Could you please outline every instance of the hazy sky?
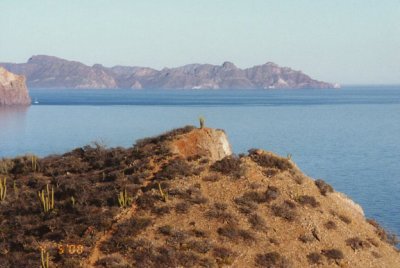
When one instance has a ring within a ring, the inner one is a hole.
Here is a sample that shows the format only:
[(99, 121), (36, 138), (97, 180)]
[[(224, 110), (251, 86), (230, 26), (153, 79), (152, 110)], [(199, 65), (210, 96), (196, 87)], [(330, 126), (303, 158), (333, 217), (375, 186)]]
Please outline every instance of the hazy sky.
[(119, 65), (134, 65), (161, 68), (165, 66), (173, 67), (190, 63), (205, 63), (220, 64), (228, 59), (240, 67), (248, 67), (271, 61), (303, 71), (314, 78), (334, 82), (351, 84), (358, 83), (400, 84), (400, 0), (242, 0), (56, 0), (0, 0), (0, 7), (0, 62), (25, 62), (31, 55), (44, 54), (80, 61), (87, 64), (101, 63), (106, 66)]

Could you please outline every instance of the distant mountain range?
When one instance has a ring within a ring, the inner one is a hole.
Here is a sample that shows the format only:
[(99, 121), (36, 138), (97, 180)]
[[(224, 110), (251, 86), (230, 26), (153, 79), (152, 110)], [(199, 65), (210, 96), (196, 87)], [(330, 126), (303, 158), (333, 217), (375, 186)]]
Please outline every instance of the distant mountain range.
[(142, 89), (258, 89), (281, 88), (335, 88), (339, 85), (314, 80), (300, 71), (296, 71), (286, 67), (281, 67), (271, 62), (245, 69), (240, 69), (230, 62), (225, 62), (221, 65), (201, 64), (191, 64), (180, 67), (157, 70), (145, 67), (117, 66), (108, 68), (98, 64), (91, 66), (75, 61), (70, 61), (52, 56), (39, 55), (31, 57), (26, 63), (0, 63), (5, 68), (14, 73), (26, 76), (28, 87), (35, 88), (92, 88), (97, 89), (108, 88), (113, 89), (117, 88)]

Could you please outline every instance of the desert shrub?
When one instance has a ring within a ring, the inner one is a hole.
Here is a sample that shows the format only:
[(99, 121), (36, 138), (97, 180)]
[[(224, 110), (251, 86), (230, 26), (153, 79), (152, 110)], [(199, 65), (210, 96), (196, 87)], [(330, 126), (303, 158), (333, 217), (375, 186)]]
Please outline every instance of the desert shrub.
[(169, 225), (165, 225), (160, 227), (159, 226), (158, 231), (162, 234), (168, 236), (172, 234), (173, 230), (173, 228)]
[(234, 201), (238, 206), (238, 208), (241, 213), (248, 214), (252, 213), (253, 211), (257, 209), (257, 205), (253, 202), (242, 197), (238, 197), (240, 198), (235, 198)]
[(314, 264), (323, 264), (323, 255), (319, 254), (321, 253), (315, 252), (313, 252), (309, 254), (308, 253), (307, 257), (309, 264), (313, 265)]
[(344, 255), (341, 250), (337, 249), (325, 249), (327, 250), (322, 250), (322, 254), (328, 258), (329, 259), (335, 260), (339, 260), (344, 258)]
[(332, 193), (334, 191), (332, 186), (327, 183), (323, 180), (321, 179), (319, 179), (315, 181), (315, 185), (317, 186), (321, 194), (325, 196), (329, 193)]
[(297, 218), (297, 214), (294, 209), (289, 205), (286, 203), (284, 203), (280, 205), (273, 205), (271, 208), (272, 211), (275, 216), (280, 217), (290, 222), (292, 222)]
[(249, 154), (250, 158), (260, 166), (266, 168), (275, 168), (281, 171), (288, 170), (293, 168), (293, 166), (287, 158), (283, 158), (269, 153), (260, 153), (262, 154), (257, 153), (257, 150), (249, 150)]
[(255, 239), (254, 235), (250, 232), (246, 230), (237, 228), (236, 226), (229, 224), (228, 225), (218, 228), (217, 232), (218, 232), (219, 235), (226, 237), (234, 241), (236, 241), (239, 239), (241, 239), (247, 241), (251, 241), (255, 240)]
[(337, 229), (337, 226), (335, 222), (330, 220), (331, 221), (327, 221), (324, 225), (325, 228), (329, 230)]
[(151, 212), (159, 216), (162, 216), (166, 214), (170, 213), (171, 209), (169, 206), (163, 206), (159, 207), (153, 207), (151, 210)]
[(193, 126), (184, 126), (186, 127), (171, 130), (160, 135), (155, 137), (151, 137), (137, 140), (135, 146), (139, 148), (149, 144), (157, 144), (161, 143), (165, 141), (173, 140), (176, 137), (180, 135), (188, 133), (195, 129), (195, 127)]
[(184, 231), (178, 230), (174, 230), (176, 231), (173, 231), (166, 241), (168, 245), (175, 246), (173, 247), (178, 247), (186, 241), (190, 236), (190, 234)]
[(208, 201), (209, 200), (205, 197), (201, 195), (192, 195), (188, 201), (193, 204), (206, 204)]
[(225, 223), (234, 223), (237, 221), (235, 217), (230, 213), (226, 211), (227, 207), (227, 205), (223, 203), (215, 203), (213, 207), (208, 210), (205, 214), (206, 217), (212, 219), (216, 219)]
[(275, 238), (269, 238), (268, 240), (271, 244), (278, 245), (280, 244), (279, 240)]
[(172, 196), (179, 197), (179, 198), (187, 200), (190, 199), (192, 192), (191, 190), (186, 190), (178, 188), (173, 188), (168, 190), (168, 196)]
[(191, 234), (195, 236), (196, 237), (200, 238), (204, 238), (208, 237), (208, 235), (205, 231), (197, 229), (193, 229), (192, 231), (191, 229)]
[(357, 250), (359, 249), (368, 248), (372, 246), (366, 241), (361, 240), (359, 237), (353, 237), (346, 240), (346, 245), (351, 247), (353, 250)]
[(266, 202), (266, 197), (263, 193), (254, 191), (250, 191), (243, 194), (242, 198), (247, 201), (257, 203), (261, 203)]
[(270, 178), (274, 176), (279, 173), (279, 169), (273, 168), (269, 168), (264, 170), (263, 169), (263, 173), (266, 177)]
[(183, 252), (178, 252), (177, 256), (178, 260), (178, 262), (180, 265), (180, 267), (193, 267), (198, 266), (198, 265), (201, 261), (200, 257), (194, 253), (189, 251), (181, 251)]
[(339, 219), (344, 222), (344, 223), (349, 224), (352, 222), (350, 218), (348, 216), (344, 215), (338, 215)]
[(215, 182), (220, 180), (222, 178), (217, 174), (211, 174), (206, 176), (205, 176), (201, 179), (204, 181), (211, 182)]
[(303, 205), (307, 205), (312, 207), (315, 208), (319, 206), (320, 205), (318, 201), (316, 201), (315, 197), (306, 195), (301, 195), (295, 200), (299, 203)]
[(317, 239), (311, 234), (303, 234), (301, 235), (300, 235), (298, 239), (302, 242), (305, 243), (309, 243), (314, 241)]
[(386, 242), (391, 245), (395, 246), (399, 243), (399, 239), (397, 238), (396, 234), (387, 232), (384, 228), (379, 225), (379, 223), (372, 219), (367, 219), (367, 222), (373, 226), (375, 227), (375, 232), (382, 241)]
[(188, 249), (194, 251), (198, 253), (204, 254), (208, 252), (208, 251), (212, 249), (212, 246), (208, 241), (204, 240), (199, 240), (201, 241), (195, 240), (189, 240), (184, 247), (186, 249)]
[(223, 265), (230, 265), (233, 263), (234, 259), (237, 254), (231, 250), (227, 248), (223, 247), (215, 247), (213, 250), (213, 255), (216, 259), (218, 264)]
[(7, 174), (12, 170), (14, 166), (14, 162), (11, 159), (3, 158), (1, 159), (0, 160), (0, 174)]
[(367, 238), (367, 241), (375, 247), (378, 247), (379, 245), (377, 241), (375, 239), (371, 238)]
[(225, 211), (228, 207), (228, 205), (226, 203), (216, 202), (214, 204), (215, 209), (222, 211)]
[[(12, 165), (10, 162), (6, 167), (2, 167), (8, 172), (10, 172), (14, 174), (26, 174), (32, 172), (32, 158), (31, 158), (28, 156), (23, 156), (21, 157), (15, 158), (14, 157)], [(11, 170), (8, 168), (12, 167)]]
[(297, 184), (301, 185), (304, 181), (304, 176), (301, 175), (297, 173), (293, 173), (295, 174), (292, 174), (292, 178)]
[(62, 267), (65, 268), (72, 268), (79, 267), (79, 260), (77, 259), (70, 258), (66, 258), (63, 260)]
[(188, 213), (190, 206), (191, 205), (186, 202), (181, 202), (177, 203), (175, 207), (175, 211), (180, 214), (184, 214)]
[(375, 251), (372, 251), (371, 254), (373, 257), (377, 259), (382, 257), (382, 255)]
[(273, 186), (268, 186), (268, 189), (264, 192), (251, 191), (244, 193), (242, 197), (241, 198), (237, 198), (237, 204), (240, 204), (248, 206), (248, 204), (252, 202), (255, 203), (262, 203), (269, 202), (276, 199), (279, 195), (279, 191), (277, 187)]
[[(102, 258), (95, 262), (96, 266), (109, 267), (129, 267), (126, 262), (123, 258), (122, 256), (118, 256), (114, 255), (115, 256), (107, 256)], [(79, 267), (79, 262), (76, 263), (77, 266), (70, 266), (73, 267)]]
[(214, 163), (211, 167), (212, 170), (215, 171), (219, 172), (225, 175), (228, 175), (235, 179), (238, 179), (242, 177), (244, 173), (244, 171), (241, 165), (241, 159), (234, 155), (232, 155), (224, 158)]
[(251, 225), (253, 229), (258, 230), (262, 230), (266, 227), (266, 223), (264, 219), (258, 214), (256, 213), (254, 213), (248, 216), (248, 220)]
[(289, 200), (285, 200), (284, 203), (284, 205), (292, 209), (295, 209), (296, 207), (296, 205), (293, 201)]
[(276, 199), (280, 194), (279, 189), (277, 187), (273, 186), (268, 186), (268, 188), (266, 192), (265, 193), (265, 201), (268, 202), (269, 202)]
[(116, 232), (112, 238), (102, 243), (100, 247), (102, 251), (110, 253), (117, 252), (124, 252), (135, 247), (135, 241), (131, 238), (143, 231), (151, 224), (151, 220), (148, 218), (133, 218), (126, 222), (118, 224), (118, 228)]
[(139, 196), (136, 200), (136, 204), (139, 209), (144, 210), (150, 210), (154, 208), (157, 201), (159, 201), (159, 196), (153, 195), (152, 193), (148, 192), (147, 192), (142, 195)]
[(275, 252), (270, 252), (262, 254), (257, 254), (255, 258), (255, 263), (257, 267), (274, 268), (287, 268), (291, 267), (291, 265), (287, 258), (283, 256), (277, 252), (273, 251)]
[(196, 155), (192, 155), (187, 157), (187, 159), (186, 157), (187, 161), (192, 162), (192, 161), (196, 161), (202, 158), (202, 156), (197, 154)]
[(190, 176), (194, 174), (194, 170), (193, 168), (185, 159), (181, 158), (175, 158), (168, 163), (163, 166), (162, 170), (155, 174), (155, 178), (158, 179), (171, 179), (179, 177), (180, 178)]

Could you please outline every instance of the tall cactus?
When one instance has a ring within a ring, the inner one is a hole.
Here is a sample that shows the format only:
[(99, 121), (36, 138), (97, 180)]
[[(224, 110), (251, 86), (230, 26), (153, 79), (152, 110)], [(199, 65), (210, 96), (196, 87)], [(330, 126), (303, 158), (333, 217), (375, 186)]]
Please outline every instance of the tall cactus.
[(6, 197), (7, 192), (6, 177), (3, 178), (5, 179), (0, 179), (0, 201), (4, 201)]
[(205, 125), (205, 119), (202, 115), (200, 118), (199, 116), (200, 129), (203, 129)]
[(52, 187), (50, 193), (49, 186), (47, 183), (46, 188), (46, 192), (45, 194), (45, 190), (39, 191), (38, 194), (40, 202), (44, 212), (46, 213), (53, 209), (54, 209), (54, 188)]

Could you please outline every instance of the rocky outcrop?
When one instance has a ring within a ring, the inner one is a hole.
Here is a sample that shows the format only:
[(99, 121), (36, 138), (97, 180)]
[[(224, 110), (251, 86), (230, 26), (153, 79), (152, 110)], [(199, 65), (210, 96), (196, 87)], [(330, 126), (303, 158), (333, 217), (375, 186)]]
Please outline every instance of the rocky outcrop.
[(205, 157), (213, 161), (217, 161), (223, 158), (232, 154), (232, 150), (227, 137), (226, 133), (222, 130), (218, 130), (207, 128), (202, 129), (194, 129), (188, 133), (182, 135), (173, 140), (169, 145), (170, 148), (173, 153), (185, 158), (192, 157)]
[(230, 62), (225, 62), (221, 65), (201, 64), (191, 64), (180, 67), (157, 70), (145, 67), (116, 66), (108, 68), (98, 64), (87, 66), (79, 62), (66, 60), (54, 57), (41, 55), (30, 58), (27, 63), (16, 64), (12, 63), (0, 63), (0, 66), (4, 66), (14, 72), (26, 76), (29, 87), (52, 88), (121, 88), (144, 89), (263, 89), (286, 88), (331, 88), (338, 87), (338, 85), (315, 80), (300, 71), (296, 71), (286, 67), (281, 67), (276, 64), (269, 62), (265, 64), (242, 70)]
[(0, 68), (0, 105), (28, 105), (32, 102), (29, 96), (28, 90), (25, 83), (25, 77), (23, 76), (14, 74), (1, 67)]

